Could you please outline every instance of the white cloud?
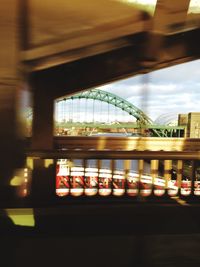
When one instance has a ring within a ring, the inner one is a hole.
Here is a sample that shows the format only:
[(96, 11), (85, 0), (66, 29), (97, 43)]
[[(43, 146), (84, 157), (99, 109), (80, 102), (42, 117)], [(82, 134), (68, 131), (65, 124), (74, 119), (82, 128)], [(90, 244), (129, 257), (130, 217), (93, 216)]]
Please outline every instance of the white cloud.
[(142, 81), (143, 79), (141, 75), (104, 86), (99, 88), (108, 91), (117, 95), (129, 101), (137, 107), (146, 111), (153, 120), (162, 114), (170, 112), (179, 113), (200, 112), (200, 59), (195, 61), (178, 65), (173, 67), (164, 69), (150, 73), (148, 78), (149, 82), (147, 85), (143, 84)]
[[(171, 112), (178, 113), (200, 112), (200, 60), (198, 60), (193, 62), (182, 64), (150, 73), (147, 78), (149, 81), (147, 85), (142, 82), (146, 79), (140, 75), (134, 77), (109, 84), (99, 87), (98, 89), (110, 92), (123, 98), (130, 102), (135, 106), (142, 110), (153, 120), (163, 114)], [(72, 111), (77, 119), (77, 120), (81, 118), (82, 121), (93, 118), (93, 101), (78, 100), (74, 105), (73, 110), (69, 101), (68, 105), (67, 118), (70, 118)], [(114, 107), (109, 108), (111, 112), (108, 119), (108, 104), (102, 103), (95, 101), (95, 112), (102, 113), (100, 120), (102, 121), (115, 120), (117, 116), (120, 121), (127, 115), (120, 111), (116, 111)], [(88, 115), (84, 115), (86, 107), (86, 101), (87, 103), (87, 109)], [(60, 106), (60, 119), (62, 116), (62, 106)], [(79, 116), (78, 111), (83, 114)], [(99, 116), (95, 116), (95, 118)]]

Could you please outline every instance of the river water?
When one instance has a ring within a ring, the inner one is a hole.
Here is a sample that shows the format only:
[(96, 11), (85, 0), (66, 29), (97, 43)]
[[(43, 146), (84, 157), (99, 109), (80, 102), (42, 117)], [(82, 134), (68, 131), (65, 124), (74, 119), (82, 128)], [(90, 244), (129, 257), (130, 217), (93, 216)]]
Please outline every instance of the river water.
[[(124, 160), (114, 160), (114, 169), (118, 171), (124, 171)], [(138, 160), (130, 160), (130, 171), (137, 172), (138, 172)], [(101, 168), (104, 169), (110, 169), (111, 167), (111, 160), (101, 160)], [(86, 167), (91, 168), (97, 168), (97, 160), (95, 160), (91, 159), (93, 160), (88, 160), (86, 164)], [(143, 172), (150, 175), (151, 168), (149, 163), (145, 162), (144, 163), (144, 167)], [(79, 159), (75, 159), (72, 164), (74, 165), (72, 166), (83, 166), (83, 161)]]

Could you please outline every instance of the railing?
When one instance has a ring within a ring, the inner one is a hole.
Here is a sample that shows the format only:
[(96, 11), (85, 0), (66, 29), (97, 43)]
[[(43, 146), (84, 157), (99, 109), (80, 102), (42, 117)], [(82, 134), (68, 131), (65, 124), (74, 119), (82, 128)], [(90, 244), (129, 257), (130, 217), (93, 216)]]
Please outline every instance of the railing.
[(77, 149), (89, 150), (87, 149), (103, 150), (107, 149), (112, 150), (117, 150), (130, 151), (134, 150), (139, 151), (188, 151), (192, 152), (195, 151), (200, 151), (200, 139), (194, 138), (167, 138), (145, 137), (105, 137), (107, 136), (96, 137), (69, 136), (66, 137), (62, 136), (55, 136), (54, 139), (54, 145), (56, 149), (68, 149), (72, 150)]
[[(36, 197), (45, 199), (46, 195), (50, 196), (49, 192), (58, 198), (66, 199), (95, 199), (96, 202), (103, 197), (110, 197), (118, 199), (139, 199), (138, 196), (146, 198), (153, 196), (155, 203), (157, 198), (166, 197), (179, 197), (183, 198), (188, 197), (199, 200), (200, 192), (199, 172), (200, 160), (200, 152), (196, 151), (129, 151), (107, 150), (78, 150), (42, 151), (29, 151), (27, 154), (27, 169), (34, 169), (32, 180), (36, 186), (34, 190), (25, 190), (27, 191), (35, 192)], [(104, 167), (103, 160), (109, 160), (109, 166)], [(88, 165), (90, 160), (95, 160), (93, 166)], [(137, 167), (133, 169), (130, 165), (134, 162)], [(117, 161), (121, 162), (121, 168), (117, 167)], [(145, 165), (149, 166), (148, 173), (145, 169)], [(79, 159), (79, 163), (76, 163), (75, 159)]]

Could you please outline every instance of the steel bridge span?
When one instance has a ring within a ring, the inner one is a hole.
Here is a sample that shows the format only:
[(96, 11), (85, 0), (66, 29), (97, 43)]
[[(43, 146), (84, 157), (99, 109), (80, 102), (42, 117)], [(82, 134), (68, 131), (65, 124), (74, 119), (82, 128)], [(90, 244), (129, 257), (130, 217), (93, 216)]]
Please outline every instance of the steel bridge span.
[[(105, 91), (97, 89), (92, 89), (90, 90), (84, 91), (74, 95), (66, 97), (61, 98), (56, 101), (57, 104), (65, 103), (71, 101), (83, 99), (103, 102), (115, 107), (126, 113), (135, 119), (135, 122), (120, 122), (116, 121), (111, 123), (103, 122), (105, 123), (94, 121), (95, 113), (94, 101), (93, 104), (93, 111), (92, 109), (93, 117), (93, 122), (75, 122), (69, 118), (67, 122), (64, 118), (64, 123), (59, 123), (60, 126), (67, 127), (74, 127), (81, 128), (85, 127), (92, 128), (99, 128), (103, 129), (107, 128), (114, 129), (120, 128), (129, 129), (133, 128), (143, 130), (143, 131), (148, 130), (151, 136), (160, 137), (183, 137), (185, 128), (184, 126), (178, 126), (160, 125), (154, 124), (153, 120), (147, 116), (144, 112), (134, 105), (128, 101), (112, 93)], [(67, 112), (66, 108), (63, 108), (62, 112), (66, 114)], [(73, 102), (71, 108), (73, 113)]]

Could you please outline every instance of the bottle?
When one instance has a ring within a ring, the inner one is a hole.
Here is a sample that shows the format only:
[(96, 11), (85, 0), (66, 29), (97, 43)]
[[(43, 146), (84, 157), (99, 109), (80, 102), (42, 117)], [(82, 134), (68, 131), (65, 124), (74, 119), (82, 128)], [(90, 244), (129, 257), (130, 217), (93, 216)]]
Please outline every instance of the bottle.
[[(191, 181), (187, 179), (185, 179), (181, 181), (181, 188), (180, 192), (181, 190), (181, 195), (186, 196), (187, 196), (191, 194)], [(194, 193), (195, 195), (195, 190)], [(196, 189), (196, 186), (195, 187)]]
[(61, 197), (66, 196), (69, 194), (70, 183), (69, 174), (69, 163), (67, 159), (61, 159), (57, 161), (56, 170), (56, 194)]
[(178, 194), (178, 190), (177, 181), (175, 180), (169, 180), (168, 183), (168, 195), (171, 196), (176, 196)]
[(111, 194), (112, 190), (112, 177), (111, 170), (107, 169), (100, 169), (99, 174), (99, 195), (103, 196), (107, 196)]
[(200, 196), (200, 181), (198, 180), (197, 179), (194, 183), (194, 195), (199, 196)]
[(85, 171), (85, 189), (84, 191), (85, 195), (89, 196), (93, 196), (97, 194), (98, 192), (98, 169), (96, 168), (86, 168)]
[(156, 177), (154, 181), (154, 195), (156, 196), (160, 196), (164, 195), (165, 191), (165, 181), (163, 177)]
[(84, 191), (84, 168), (82, 167), (73, 167), (71, 168), (70, 183), (71, 187), (70, 190), (70, 194), (73, 196), (78, 196), (83, 195)]
[(146, 175), (142, 174), (141, 176), (140, 183), (140, 192), (141, 196), (146, 196), (144, 197), (151, 195), (152, 191), (152, 177), (150, 175)]
[(132, 196), (137, 196), (138, 194), (138, 184), (139, 174), (134, 172), (129, 172), (127, 176), (127, 191), (126, 189), (127, 195)]
[(113, 195), (118, 196), (122, 196), (125, 192), (125, 175), (123, 171), (115, 171), (113, 177), (112, 181), (113, 189)]
[(196, 170), (195, 174), (194, 189), (194, 195), (199, 196), (200, 196), (200, 171), (199, 166)]

